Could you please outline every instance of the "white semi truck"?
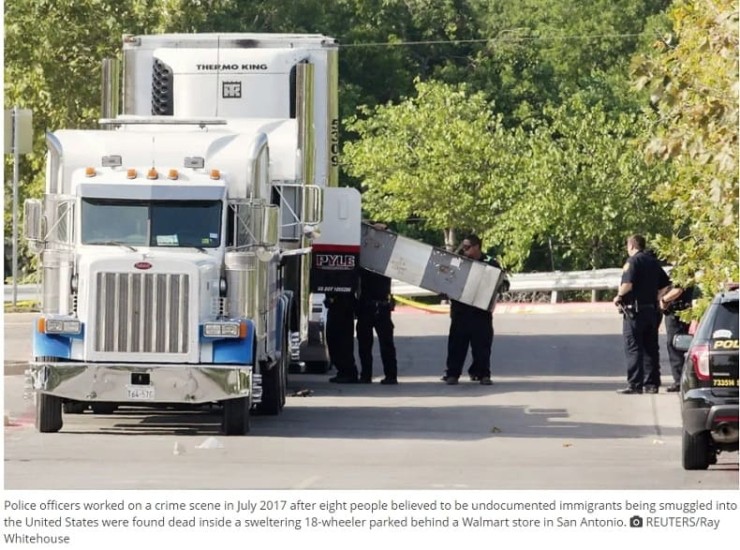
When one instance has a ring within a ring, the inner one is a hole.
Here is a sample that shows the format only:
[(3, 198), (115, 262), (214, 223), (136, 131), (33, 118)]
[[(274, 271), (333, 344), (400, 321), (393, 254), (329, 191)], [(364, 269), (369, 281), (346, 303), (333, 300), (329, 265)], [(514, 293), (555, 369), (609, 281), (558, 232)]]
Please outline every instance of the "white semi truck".
[[(277, 415), (285, 404), (287, 374), (291, 363), (327, 364), (321, 312), (321, 292), (353, 292), (360, 244), (360, 196), (356, 190), (338, 187), (337, 43), (327, 36), (282, 34), (180, 34), (123, 37), (123, 86), (117, 85), (115, 63), (105, 69), (102, 130), (59, 130), (49, 134), (46, 188), (43, 200), (29, 200), (25, 207), (26, 237), (39, 256), (42, 275), (42, 310), (33, 334), (33, 356), (28, 372), (36, 400), (38, 431), (51, 433), (62, 429), (64, 415), (85, 411), (107, 412), (122, 404), (187, 405), (218, 403), (222, 408), (222, 430), (229, 435), (249, 432), (251, 410)], [(118, 88), (123, 90), (122, 109), (117, 107)]]

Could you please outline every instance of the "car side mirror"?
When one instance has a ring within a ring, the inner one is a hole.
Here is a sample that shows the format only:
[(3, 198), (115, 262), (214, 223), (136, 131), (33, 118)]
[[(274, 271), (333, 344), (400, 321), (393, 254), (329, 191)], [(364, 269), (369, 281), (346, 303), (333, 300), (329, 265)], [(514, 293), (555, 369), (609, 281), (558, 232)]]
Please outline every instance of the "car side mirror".
[(684, 352), (688, 351), (691, 345), (692, 339), (693, 341), (693, 336), (688, 334), (680, 334), (674, 336), (673, 341), (673, 347), (677, 350)]

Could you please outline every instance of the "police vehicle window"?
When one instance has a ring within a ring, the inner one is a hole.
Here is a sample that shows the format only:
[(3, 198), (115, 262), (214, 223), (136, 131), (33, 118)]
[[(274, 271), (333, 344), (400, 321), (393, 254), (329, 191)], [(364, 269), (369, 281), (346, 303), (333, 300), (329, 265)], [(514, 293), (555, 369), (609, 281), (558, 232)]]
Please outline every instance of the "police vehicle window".
[(137, 201), (127, 201), (104, 199), (83, 199), (81, 213), (81, 240), (83, 244), (105, 244), (118, 243), (132, 245), (146, 245), (148, 241), (147, 235), (148, 219), (148, 209), (145, 203)]
[(729, 338), (738, 339), (738, 301), (720, 303), (717, 308), (717, 314), (714, 321), (713, 332), (714, 334), (721, 330), (723, 334), (727, 334)]
[(221, 215), (221, 209), (222, 205), (220, 201), (154, 201), (151, 206), (151, 246), (174, 247), (196, 247), (211, 248), (218, 247), (220, 243)]

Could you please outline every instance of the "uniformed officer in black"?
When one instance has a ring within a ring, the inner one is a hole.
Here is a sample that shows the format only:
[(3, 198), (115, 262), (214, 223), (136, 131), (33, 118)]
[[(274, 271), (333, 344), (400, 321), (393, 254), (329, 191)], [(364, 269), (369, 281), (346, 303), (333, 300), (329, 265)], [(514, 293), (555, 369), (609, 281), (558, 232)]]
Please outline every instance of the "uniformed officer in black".
[[(472, 363), (468, 371), (472, 381), (478, 381), (483, 385), (492, 385), (491, 379), (490, 358), (494, 334), (491, 310), (485, 310), (453, 300), (450, 300), (450, 307), (451, 322), (448, 338), (448, 349), (445, 374), (442, 379), (448, 385), (456, 385), (463, 369), (469, 346), (472, 354)], [(476, 235), (471, 235), (463, 240), (462, 247), (463, 254), (472, 259), (485, 262), (500, 269), (501, 267), (496, 260), (483, 254), (481, 247), (481, 239)]]
[(677, 392), (680, 388), (680, 380), (685, 356), (684, 352), (676, 349), (673, 344), (674, 336), (681, 334), (688, 334), (689, 324), (679, 318), (679, 312), (691, 308), (694, 291), (694, 286), (681, 287), (675, 286), (660, 299), (660, 305), (664, 315), (667, 338), (667, 348), (673, 381), (671, 385), (666, 388), (666, 392)]
[(394, 327), (391, 317), (394, 304), (391, 294), (391, 279), (384, 276), (362, 268), (360, 275), (356, 310), (357, 322), (356, 329), (360, 362), (361, 366), (360, 383), (372, 383), (373, 356), (372, 352), (373, 342), (373, 330), (377, 333), (384, 374), (381, 384), (390, 385), (397, 384), (397, 365), (396, 352), (394, 344)]
[(327, 308), (327, 323), (326, 330), (327, 344), (330, 360), (337, 370), (337, 375), (328, 380), (334, 383), (358, 383), (358, 374), (354, 356), (354, 296), (349, 293), (332, 293), (326, 295), (325, 304)]
[(617, 391), (622, 394), (657, 393), (660, 385), (660, 375), (658, 337), (659, 298), (670, 289), (670, 280), (657, 259), (645, 253), (645, 238), (640, 235), (632, 235), (627, 240), (628, 261), (624, 266), (619, 290), (613, 301), (618, 306), (623, 308), (623, 330), (627, 368), (628, 387)]

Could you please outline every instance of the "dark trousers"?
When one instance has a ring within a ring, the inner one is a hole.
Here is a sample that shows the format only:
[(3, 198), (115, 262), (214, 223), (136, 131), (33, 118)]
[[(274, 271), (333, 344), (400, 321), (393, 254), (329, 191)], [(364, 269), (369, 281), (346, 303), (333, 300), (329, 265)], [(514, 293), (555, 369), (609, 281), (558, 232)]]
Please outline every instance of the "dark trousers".
[(491, 377), (490, 358), (494, 334), (491, 313), (483, 310), (464, 312), (452, 316), (448, 340), (447, 368), (445, 376), (457, 378), (461, 375), (469, 347), (472, 353), (472, 363), (468, 371), (471, 376), (484, 377)]
[(360, 304), (357, 313), (357, 324), (356, 328), (361, 369), (360, 377), (364, 379), (372, 379), (373, 357), (372, 350), (374, 337), (373, 330), (377, 333), (384, 374), (385, 378), (393, 380), (397, 379), (397, 365), (396, 352), (394, 344), (394, 326), (392, 322), (390, 304), (379, 303)]
[(330, 360), (337, 369), (338, 376), (345, 377), (357, 377), (357, 369), (354, 358), (354, 312), (351, 302), (343, 303), (330, 304), (327, 313), (327, 321), (326, 334)]
[(680, 334), (688, 334), (689, 324), (680, 320), (675, 313), (670, 313), (665, 315), (665, 325), (667, 336), (667, 348), (672, 376), (675, 383), (679, 383), (680, 381), (685, 356), (685, 352), (676, 349), (673, 345), (673, 336)]
[(627, 377), (629, 386), (635, 388), (646, 386), (660, 387), (660, 375), (658, 333), (658, 311), (653, 308), (647, 308), (636, 313), (633, 318), (625, 316), (623, 322), (624, 343), (627, 366)]

